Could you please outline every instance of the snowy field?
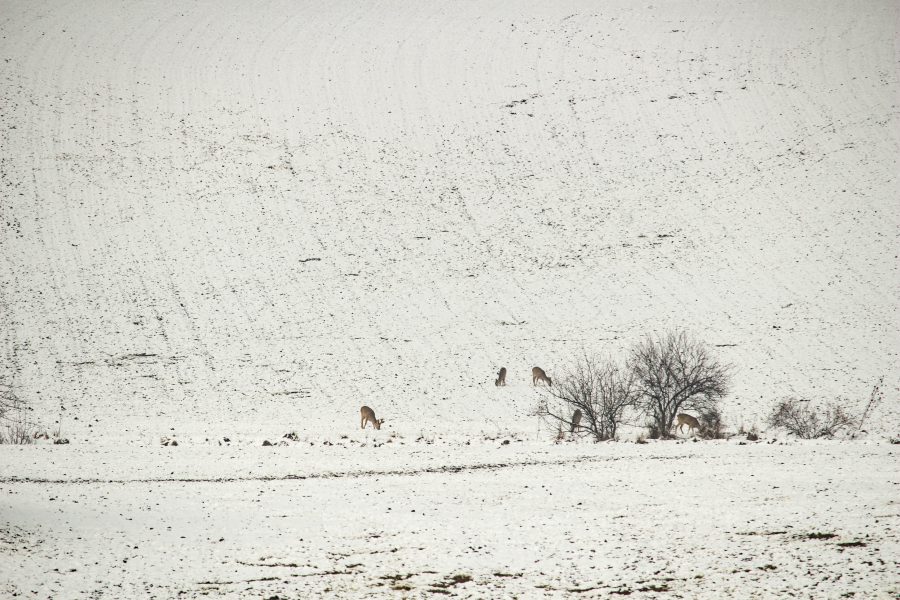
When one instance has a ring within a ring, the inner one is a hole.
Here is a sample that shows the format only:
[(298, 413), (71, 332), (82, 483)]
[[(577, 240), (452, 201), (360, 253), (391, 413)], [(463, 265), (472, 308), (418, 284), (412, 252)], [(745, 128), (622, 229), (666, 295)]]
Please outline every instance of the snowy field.
[(446, 444), (438, 439), (432, 443), (265, 448), (116, 450), (84, 451), (46, 447), (12, 450), (17, 470), (28, 483), (3, 481), (0, 511), (13, 517), (0, 542), (7, 583), (0, 591), (30, 597), (215, 597), (298, 598), (344, 596), (568, 597), (711, 597), (894, 598), (900, 591), (900, 483), (897, 447), (881, 443), (738, 444), (734, 443), (569, 444), (515, 443)]
[[(550, 597), (896, 597), (900, 592), (900, 447), (887, 442), (900, 431), (900, 3), (886, 1), (494, 2), (94, 1), (0, 0), (0, 378), (30, 403), (36, 424), (70, 439), (69, 446), (0, 447), (0, 595), (44, 598), (397, 596)], [(531, 414), (540, 395), (529, 378), (535, 364), (555, 376), (584, 351), (621, 358), (644, 334), (691, 330), (734, 367), (733, 390), (722, 404), (729, 430), (760, 428), (763, 440), (632, 444), (636, 429), (626, 429), (621, 443), (554, 442)], [(765, 417), (776, 399), (792, 395), (840, 402), (858, 412), (882, 375), (886, 397), (859, 440), (801, 442), (765, 428)], [(358, 429), (362, 403), (387, 420), (381, 431)], [(492, 385), (500, 366), (509, 368), (507, 388)]]

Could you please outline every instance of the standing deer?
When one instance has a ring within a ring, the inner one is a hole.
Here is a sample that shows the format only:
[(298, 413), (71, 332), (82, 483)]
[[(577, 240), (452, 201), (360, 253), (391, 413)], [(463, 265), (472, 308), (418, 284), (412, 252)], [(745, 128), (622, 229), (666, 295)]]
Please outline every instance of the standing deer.
[(582, 413), (580, 409), (576, 409), (572, 416), (570, 433), (574, 433), (574, 431), (578, 428), (580, 421), (582, 417)]
[(677, 416), (676, 430), (681, 433), (684, 425), (688, 425), (689, 429), (689, 434), (693, 434), (694, 429), (700, 429), (700, 424), (697, 418), (684, 413), (679, 413)]
[(533, 379), (533, 385), (536, 385), (537, 381), (546, 381), (547, 385), (552, 386), (551, 378), (547, 376), (543, 369), (539, 367), (533, 367), (532, 371)]
[(375, 413), (370, 407), (366, 406), (362, 406), (360, 410), (361, 416), (361, 428), (365, 428), (367, 422), (371, 422), (376, 430), (380, 430), (380, 426), (385, 421), (382, 419), (380, 420), (376, 419)]
[(506, 384), (505, 380), (507, 371), (506, 367), (502, 367), (498, 373), (498, 377), (495, 381), (495, 386), (505, 386)]

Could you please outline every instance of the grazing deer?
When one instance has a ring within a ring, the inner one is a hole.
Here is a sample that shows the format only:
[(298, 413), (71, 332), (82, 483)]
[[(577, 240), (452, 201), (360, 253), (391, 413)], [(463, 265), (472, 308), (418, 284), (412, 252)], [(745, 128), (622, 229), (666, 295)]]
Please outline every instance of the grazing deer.
[(361, 416), (361, 428), (365, 428), (367, 422), (371, 422), (376, 430), (380, 430), (380, 425), (384, 422), (384, 418), (380, 420), (376, 419), (374, 411), (370, 407), (366, 406), (362, 406), (360, 410)]
[(676, 430), (681, 433), (684, 425), (688, 425), (689, 429), (689, 434), (693, 434), (694, 429), (700, 429), (700, 424), (697, 418), (684, 413), (679, 413), (677, 416)]
[(552, 386), (552, 381), (540, 367), (533, 367), (532, 371), (533, 379), (533, 385), (536, 385), (537, 381), (543, 380), (548, 384), (546, 385)]
[(576, 409), (572, 416), (570, 433), (574, 433), (574, 432), (579, 426), (580, 421), (582, 417), (582, 413), (580, 409)]
[(505, 386), (506, 384), (505, 380), (507, 371), (506, 367), (502, 367), (498, 373), (498, 377), (495, 381), (495, 386)]

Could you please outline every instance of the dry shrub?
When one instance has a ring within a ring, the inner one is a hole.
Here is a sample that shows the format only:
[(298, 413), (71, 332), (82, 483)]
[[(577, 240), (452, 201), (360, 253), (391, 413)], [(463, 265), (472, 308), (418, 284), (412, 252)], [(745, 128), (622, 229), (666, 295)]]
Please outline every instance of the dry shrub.
[(828, 403), (823, 406), (817, 406), (808, 400), (799, 398), (789, 397), (778, 401), (767, 420), (769, 426), (786, 429), (790, 433), (800, 438), (805, 439), (831, 438), (843, 431), (854, 426), (856, 420), (836, 403)]
[(0, 385), (0, 444), (33, 444), (38, 427), (29, 419), (29, 407), (16, 393), (12, 386), (4, 383)]
[(725, 436), (725, 424), (723, 420), (721, 411), (718, 406), (710, 406), (705, 409), (700, 411), (699, 420), (701, 427), (701, 434), (704, 438), (711, 439), (723, 439)]

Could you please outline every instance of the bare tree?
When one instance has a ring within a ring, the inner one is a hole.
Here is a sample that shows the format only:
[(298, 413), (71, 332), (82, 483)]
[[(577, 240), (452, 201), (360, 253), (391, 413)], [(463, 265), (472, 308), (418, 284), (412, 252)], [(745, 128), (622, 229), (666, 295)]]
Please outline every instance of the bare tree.
[(814, 439), (826, 437), (833, 437), (842, 430), (853, 427), (855, 419), (844, 411), (839, 405), (832, 403), (828, 404), (824, 407), (813, 407), (808, 400), (795, 398), (786, 398), (779, 401), (773, 409), (767, 420), (768, 424), (773, 427), (782, 427), (792, 434), (804, 439)]
[(554, 385), (545, 391), (547, 397), (540, 407), (539, 415), (572, 432), (590, 434), (598, 441), (614, 439), (619, 425), (622, 421), (626, 410), (634, 405), (636, 394), (634, 379), (629, 371), (621, 369), (610, 360), (585, 356), (560, 378), (555, 378)]
[(719, 401), (729, 390), (731, 366), (712, 357), (706, 345), (685, 332), (669, 332), (663, 337), (648, 337), (633, 347), (630, 359), (630, 367), (635, 378), (639, 393), (638, 406), (651, 420), (652, 428), (661, 438), (669, 437), (673, 419), (682, 409), (689, 409), (704, 414), (717, 407)]

